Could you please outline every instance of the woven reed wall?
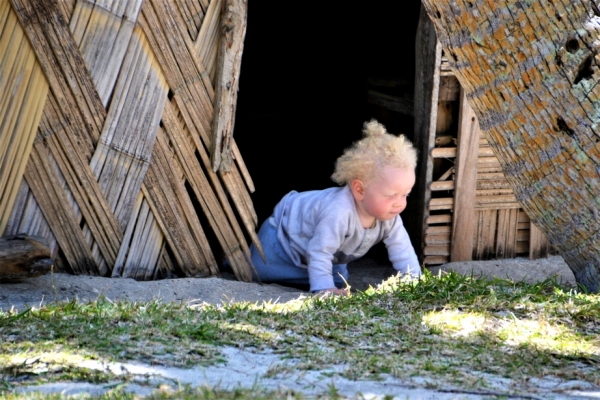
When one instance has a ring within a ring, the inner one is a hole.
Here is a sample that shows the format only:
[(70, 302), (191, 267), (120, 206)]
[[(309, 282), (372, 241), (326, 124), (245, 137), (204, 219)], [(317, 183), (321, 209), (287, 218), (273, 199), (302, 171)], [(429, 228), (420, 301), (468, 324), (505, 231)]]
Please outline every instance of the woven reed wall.
[[(212, 172), (210, 154), (219, 55), (221, 0), (101, 0), (97, 1), (55, 0), (0, 0), (0, 114), (0, 235), (24, 233), (46, 237), (60, 267), (75, 273), (150, 280), (170, 275), (205, 276), (219, 274), (216, 256), (224, 253), (239, 280), (250, 280), (249, 241), (259, 244), (255, 232), (257, 220), (249, 194), (254, 188), (234, 141), (231, 148), (235, 161), (229, 172)], [(209, 245), (209, 236), (218, 243), (219, 249)]]

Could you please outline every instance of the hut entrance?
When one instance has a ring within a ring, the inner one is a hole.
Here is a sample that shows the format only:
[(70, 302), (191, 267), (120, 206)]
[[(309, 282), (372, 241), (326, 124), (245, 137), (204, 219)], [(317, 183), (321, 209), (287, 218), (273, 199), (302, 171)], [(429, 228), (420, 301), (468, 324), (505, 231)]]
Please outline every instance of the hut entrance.
[[(413, 109), (415, 36), (419, 17), (420, 1), (404, 2), (402, 12), (398, 14), (396, 2), (366, 2), (362, 7), (345, 7), (343, 11), (332, 5), (319, 4), (318, 9), (308, 8), (304, 11), (290, 3), (278, 3), (276, 17), (268, 1), (249, 4), (247, 31), (242, 62), (235, 131), (235, 137), (256, 187), (252, 197), (261, 224), (269, 215), (277, 202), (287, 191), (320, 189), (336, 185), (330, 179), (336, 158), (354, 141), (361, 138), (362, 124), (374, 117), (392, 133), (403, 133), (410, 137), (413, 133)], [(370, 254), (376, 256), (382, 252), (375, 248)]]

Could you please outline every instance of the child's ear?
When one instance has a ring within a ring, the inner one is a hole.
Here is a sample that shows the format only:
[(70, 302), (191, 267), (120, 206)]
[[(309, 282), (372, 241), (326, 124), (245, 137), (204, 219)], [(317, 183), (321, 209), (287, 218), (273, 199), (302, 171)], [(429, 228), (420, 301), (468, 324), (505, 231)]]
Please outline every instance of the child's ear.
[(355, 198), (361, 201), (364, 195), (365, 187), (362, 181), (358, 179), (355, 179), (351, 181), (350, 186), (352, 192)]

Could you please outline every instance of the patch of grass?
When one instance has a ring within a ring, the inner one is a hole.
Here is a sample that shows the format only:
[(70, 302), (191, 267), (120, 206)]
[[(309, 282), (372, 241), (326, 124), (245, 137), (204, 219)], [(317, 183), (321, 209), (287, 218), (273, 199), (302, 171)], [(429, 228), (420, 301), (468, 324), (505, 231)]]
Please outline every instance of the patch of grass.
[[(576, 379), (599, 385), (600, 339), (600, 297), (560, 286), (552, 279), (534, 285), (497, 279), (489, 281), (452, 273), (436, 276), (427, 273), (419, 281), (407, 281), (394, 277), (377, 287), (345, 297), (312, 297), (283, 304), (261, 303), (238, 303), (221, 306), (187, 307), (183, 304), (147, 303), (112, 303), (103, 299), (83, 304), (75, 302), (47, 306), (39, 310), (30, 310), (17, 314), (0, 314), (0, 369), (5, 387), (18, 384), (17, 378), (26, 375), (45, 380), (106, 381), (114, 378), (110, 373), (85, 375), (85, 360), (99, 362), (136, 360), (149, 363), (178, 366), (206, 365), (220, 362), (219, 346), (227, 345), (272, 350), (284, 357), (293, 357), (299, 360), (294, 369), (322, 369), (328, 366), (338, 366), (339, 373), (350, 379), (380, 379), (386, 374), (409, 381), (415, 377), (433, 382), (447, 381), (469, 389), (484, 386), (486, 381), (476, 376), (491, 374), (519, 381), (522, 377)], [(274, 376), (287, 372), (285, 366), (275, 366), (269, 373)]]
[[(282, 390), (269, 391), (256, 387), (245, 389), (221, 390), (217, 388), (200, 387), (194, 388), (187, 386), (175, 388), (165, 386), (158, 389), (152, 394), (144, 398), (151, 400), (266, 400), (278, 400), (282, 399), (295, 400), (342, 400), (347, 398), (340, 395), (334, 386), (330, 387), (329, 390), (319, 395), (307, 397), (301, 393), (290, 390)], [(126, 392), (120, 387), (101, 395), (88, 395), (78, 398), (84, 398), (88, 400), (134, 400), (139, 399), (139, 396)], [(18, 394), (0, 394), (0, 399), (5, 400), (61, 400), (66, 397), (62, 394), (42, 394), (38, 393)]]

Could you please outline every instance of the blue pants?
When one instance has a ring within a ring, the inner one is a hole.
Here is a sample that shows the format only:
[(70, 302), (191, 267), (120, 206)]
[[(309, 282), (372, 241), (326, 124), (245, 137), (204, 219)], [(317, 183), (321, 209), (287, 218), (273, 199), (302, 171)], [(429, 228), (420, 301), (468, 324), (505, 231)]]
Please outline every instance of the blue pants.
[[(251, 260), (262, 283), (275, 283), (297, 285), (309, 285), (309, 278), (307, 269), (295, 265), (287, 254), (277, 238), (277, 228), (267, 219), (262, 225), (258, 233), (266, 258), (266, 264), (253, 244), (251, 247)], [(337, 288), (345, 288), (348, 277), (347, 264), (332, 265), (332, 271), (335, 284)], [(255, 281), (259, 280), (253, 270), (253, 278)]]

